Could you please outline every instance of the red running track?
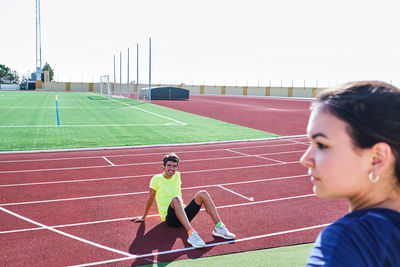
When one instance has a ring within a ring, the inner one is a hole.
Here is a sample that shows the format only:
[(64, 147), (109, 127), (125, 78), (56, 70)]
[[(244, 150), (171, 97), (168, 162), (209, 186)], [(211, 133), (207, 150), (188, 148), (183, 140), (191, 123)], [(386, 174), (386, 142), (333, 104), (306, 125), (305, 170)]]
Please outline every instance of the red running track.
[[(344, 214), (348, 205), (343, 201), (318, 200), (312, 193), (312, 189), (306, 170), (298, 163), (298, 159), (308, 146), (308, 141), (303, 137), (216, 144), (120, 149), (32, 153), (13, 153), (0, 155), (0, 247), (1, 251), (0, 262), (7, 266), (125, 266), (217, 255), (314, 241), (318, 232), (326, 225)], [(192, 224), (209, 246), (203, 249), (192, 249), (186, 240), (186, 234), (183, 228), (170, 228), (160, 221), (154, 204), (146, 223), (139, 224), (131, 222), (131, 218), (141, 216), (147, 196), (149, 179), (155, 174), (161, 172), (161, 158), (170, 151), (176, 152), (181, 158), (179, 169), (182, 175), (183, 199), (188, 203), (198, 190), (207, 190), (213, 198), (223, 221), (238, 237), (234, 242), (212, 237), (213, 223), (205, 211), (201, 211)]]
[(310, 99), (291, 98), (269, 97), (230, 96), (211, 95), (191, 95), (189, 101), (183, 101), (153, 100), (152, 103), (187, 112), (243, 126), (284, 136), (305, 134), (309, 113), (309, 107), (312, 100)]

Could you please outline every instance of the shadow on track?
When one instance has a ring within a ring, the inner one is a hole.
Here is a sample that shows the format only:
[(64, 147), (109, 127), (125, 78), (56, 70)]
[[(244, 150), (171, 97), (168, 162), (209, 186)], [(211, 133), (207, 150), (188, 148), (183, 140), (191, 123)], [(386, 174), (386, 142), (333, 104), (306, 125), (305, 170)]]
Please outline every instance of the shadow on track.
[(152, 228), (146, 233), (145, 229), (146, 227), (146, 223), (142, 221), (137, 231), (136, 236), (129, 248), (129, 253), (140, 255), (155, 253), (146, 257), (135, 259), (131, 266), (143, 265), (144, 264), (157, 264), (157, 266), (166, 266), (166, 261), (173, 261), (182, 255), (186, 255), (189, 258), (197, 258), (201, 256), (212, 249), (212, 247), (208, 247), (200, 249), (193, 249), (164, 254), (164, 255), (156, 254), (159, 252), (168, 251), (174, 249), (180, 249), (178, 248), (172, 248), (178, 239), (181, 239), (185, 246), (185, 248), (191, 248), (191, 245), (187, 241), (187, 234), (183, 227), (175, 228), (167, 226), (166, 223), (161, 223)]

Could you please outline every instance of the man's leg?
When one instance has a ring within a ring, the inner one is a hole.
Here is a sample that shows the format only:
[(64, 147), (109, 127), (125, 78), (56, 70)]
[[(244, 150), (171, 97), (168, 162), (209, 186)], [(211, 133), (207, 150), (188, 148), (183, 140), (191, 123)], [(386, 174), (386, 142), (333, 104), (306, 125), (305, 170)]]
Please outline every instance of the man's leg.
[(194, 199), (195, 199), (196, 204), (200, 206), (203, 204), (207, 212), (213, 220), (216, 225), (214, 229), (212, 234), (215, 236), (221, 237), (225, 239), (233, 239), (235, 238), (235, 234), (231, 233), (222, 222), (216, 209), (215, 205), (212, 200), (210, 196), (206, 191), (202, 190), (197, 193)]
[[(188, 233), (188, 237), (187, 241), (194, 247), (197, 248), (201, 248), (206, 246), (205, 242), (204, 242), (198, 234), (192, 227), (190, 223), (184, 208), (183, 207), (183, 202), (181, 198), (182, 197), (176, 196), (171, 200), (170, 207), (175, 210), (174, 211), (176, 217), (181, 223), (184, 227)], [(193, 216), (194, 215), (196, 214), (192, 211), (197, 211), (196, 213), (199, 211), (200, 207), (194, 208), (193, 210), (193, 206), (198, 205), (193, 201), (194, 202), (188, 205), (192, 208), (191, 212)], [(167, 220), (168, 222), (168, 217)]]
[(194, 198), (197, 205), (202, 206), (203, 204), (207, 212), (210, 216), (214, 222), (216, 224), (220, 222), (221, 222), (221, 220), (217, 211), (215, 205), (212, 200), (210, 196), (207, 191), (202, 190), (197, 193)]
[(192, 227), (188, 219), (185, 211), (183, 207), (183, 199), (178, 196), (176, 196), (172, 198), (170, 205), (175, 211), (176, 216), (182, 224), (186, 231), (190, 231), (192, 228)]

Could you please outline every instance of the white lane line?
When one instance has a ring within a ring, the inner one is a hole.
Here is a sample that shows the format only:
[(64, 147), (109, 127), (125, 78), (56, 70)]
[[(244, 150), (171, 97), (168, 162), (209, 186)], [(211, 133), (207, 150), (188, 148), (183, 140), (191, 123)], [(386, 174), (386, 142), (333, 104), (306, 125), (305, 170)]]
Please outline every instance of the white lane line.
[(103, 159), (108, 162), (111, 166), (115, 166), (115, 164), (109, 160), (109, 159), (104, 156), (103, 155)]
[[(315, 194), (306, 194), (308, 195), (303, 195), (281, 198), (275, 199), (265, 200), (254, 202), (249, 202), (237, 204), (233, 204), (221, 206), (217, 206), (216, 208), (218, 209), (227, 208), (232, 208), (242, 206), (260, 204), (279, 201), (295, 199), (311, 197), (311, 196), (315, 196)], [(140, 216), (135, 217), (121, 218), (103, 220), (87, 222), (76, 223), (60, 225), (51, 226), (51, 227), (56, 228), (62, 228), (69, 227), (86, 225), (104, 223), (112, 222), (121, 221), (131, 220), (135, 218), (139, 218)], [(45, 228), (39, 227), (37, 228), (31, 228), (12, 230), (4, 231), (0, 231), (0, 234), (12, 233), (30, 231), (38, 230), (42, 230)], [(160, 215), (158, 214), (152, 214), (147, 216), (148, 217), (157, 217)], [(201, 211), (205, 211), (204, 207), (203, 209), (202, 207)]]
[[(141, 194), (147, 194), (148, 192), (147, 190), (142, 192), (132, 192), (116, 194), (101, 195), (71, 198), (56, 199), (48, 200), (43, 200), (24, 202), (6, 203), (0, 204), (0, 208), (2, 206), (25, 205), (30, 204), (35, 204), (53, 202), (68, 201), (99, 198), (114, 197), (125, 196)], [(275, 181), (278, 180), (291, 179), (310, 176), (307, 174), (303, 175), (299, 175), (283, 177), (261, 179), (238, 182), (233, 182), (221, 184), (207, 185), (188, 187), (182, 188), (182, 190), (187, 190), (201, 188), (213, 187), (217, 187), (226, 185), (230, 185), (245, 184), (261, 182)]]
[[(206, 244), (206, 247), (212, 247), (225, 244), (236, 243), (245, 241), (249, 241), (258, 239), (267, 238), (273, 236), (281, 235), (298, 232), (317, 229), (325, 227), (331, 224), (329, 223), (325, 224), (317, 225), (312, 226), (294, 229), (287, 230), (283, 231), (260, 235), (247, 237), (233, 240), (218, 242), (216, 243)], [(185, 251), (196, 249), (197, 248), (189, 247), (187, 248), (179, 249), (156, 252), (146, 254), (138, 255), (134, 257), (126, 257), (117, 259), (113, 259), (104, 261), (94, 262), (88, 263), (69, 266), (70, 267), (78, 267), (93, 266), (97, 265), (113, 263), (121, 261), (134, 259), (160, 255), (169, 254)]]
[(248, 154), (244, 153), (232, 150), (233, 149), (224, 149), (227, 151), (241, 155), (246, 156), (251, 156)]
[[(15, 173), (34, 172), (54, 171), (57, 170), (77, 170), (82, 169), (99, 168), (103, 168), (112, 167), (109, 165), (99, 165), (95, 166), (91, 166), (77, 167), (63, 168), (43, 169), (26, 170), (14, 171), (0, 171), (0, 175), (2, 172), (3, 174), (10, 173)], [(120, 164), (117, 166), (121, 167), (128, 166), (142, 165), (147, 164), (147, 163), (139, 164), (135, 163), (132, 163), (128, 164)], [(250, 167), (267, 166), (268, 164), (264, 165), (251, 165), (246, 167)], [(284, 164), (296, 163), (300, 161), (298, 161), (294, 162), (287, 162), (281, 164)], [(245, 167), (233, 167), (231, 168), (225, 168), (228, 169), (243, 168)], [(155, 162), (153, 163), (148, 163), (150, 164), (156, 164)], [(208, 159), (211, 160), (216, 160), (214, 159)], [(199, 161), (197, 160), (192, 160), (195, 161)], [(238, 157), (233, 157), (236, 158)]]
[(100, 248), (106, 250), (122, 255), (132, 257), (136, 257), (136, 255), (132, 254), (105, 246), (85, 239), (69, 234), (49, 226), (43, 224), (13, 212), (1, 207), (0, 206), (0, 210), (1, 210), (11, 215), (28, 222), (35, 225), (39, 226), (43, 228), (62, 235), (81, 242)]
[(49, 200), (44, 200), (34, 201), (24, 202), (8, 203), (0, 204), (0, 207), (5, 206), (25, 205), (32, 204), (46, 203), (55, 202), (66, 201), (81, 200), (97, 198), (102, 198), (113, 197), (124, 196), (140, 194), (148, 193), (148, 191), (146, 191), (144, 192), (122, 193), (118, 194), (101, 195), (95, 196), (80, 197), (72, 198), (55, 199)]
[(282, 161), (266, 157), (260, 156), (261, 155), (256, 155), (255, 157), (267, 160), (273, 161), (279, 163), (284, 163), (286, 162)]
[[(133, 178), (150, 177), (154, 176), (156, 174), (152, 173), (154, 174), (147, 174), (132, 176), (109, 177), (103, 178), (93, 178), (74, 180), (64, 180), (60, 181), (42, 182), (25, 183), (15, 184), (10, 184), (0, 185), (0, 189), (2, 187), (7, 187), (28, 186), (43, 185), (54, 184), (67, 183), (86, 182), (90, 182), (108, 180), (129, 179)], [(217, 169), (200, 170), (194, 171), (183, 171), (179, 172), (182, 174), (189, 173), (209, 172), (231, 170), (240, 169), (244, 167), (242, 166), (240, 167), (236, 167)], [(291, 162), (293, 163), (277, 164), (276, 163), (272, 164), (263, 165), (260, 167), (266, 167), (280, 165), (292, 164), (296, 164), (299, 162)], [(243, 168), (248, 168), (257, 167), (261, 165), (257, 165), (255, 166), (246, 166)]]
[(254, 201), (254, 198), (252, 197), (247, 197), (232, 190), (228, 189), (227, 188), (220, 185), (217, 187), (219, 187), (225, 190), (241, 197), (245, 199), (250, 201)]
[[(253, 146), (241, 147), (237, 148), (233, 147), (228, 149), (224, 148), (211, 149), (197, 150), (190, 150), (176, 151), (177, 154), (189, 153), (210, 152), (214, 152), (227, 150), (234, 153), (240, 154), (245, 156), (249, 156), (249, 155), (241, 152), (233, 151), (233, 149), (245, 148), (249, 149), (256, 148), (270, 147), (272, 145), (256, 145), (258, 146)], [(52, 161), (65, 160), (88, 159), (97, 159), (103, 156), (85, 156), (83, 157), (57, 158), (39, 159), (33, 158), (35, 159), (17, 160), (0, 160), (0, 163), (7, 163), (16, 162), (18, 163), (25, 162)], [(137, 157), (146, 156), (160, 155), (164, 155), (169, 152), (167, 151), (163, 152), (151, 153), (131, 154), (108, 155), (107, 158), (118, 157), (128, 157), (133, 156)], [(281, 154), (301, 152), (307, 151), (304, 148), (304, 150), (300, 150), (280, 152), (267, 153), (263, 154), (258, 155), (268, 155)], [(196, 160), (202, 160), (201, 158)], [(190, 159), (185, 161), (191, 161)]]
[[(132, 220), (136, 218), (140, 218), (140, 216), (136, 217), (133, 217), (121, 218), (102, 220), (88, 222), (74, 223), (70, 224), (58, 225), (50, 226), (53, 228), (61, 228), (78, 226), (95, 224), (112, 222)], [(12, 230), (0, 231), (0, 234), (16, 233), (30, 231), (41, 230), (46, 229), (42, 227), (38, 227), (36, 228), (29, 228)], [(149, 217), (159, 217), (159, 214), (154, 214), (150, 215), (147, 215), (147, 219)]]

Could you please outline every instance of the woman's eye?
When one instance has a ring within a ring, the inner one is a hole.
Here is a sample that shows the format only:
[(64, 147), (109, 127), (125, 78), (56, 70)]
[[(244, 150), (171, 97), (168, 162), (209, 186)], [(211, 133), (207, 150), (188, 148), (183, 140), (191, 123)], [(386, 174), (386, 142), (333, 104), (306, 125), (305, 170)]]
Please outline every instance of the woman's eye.
[(321, 143), (317, 143), (317, 147), (320, 149), (324, 149), (328, 147), (327, 146)]

